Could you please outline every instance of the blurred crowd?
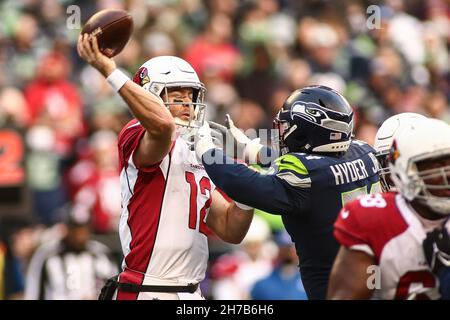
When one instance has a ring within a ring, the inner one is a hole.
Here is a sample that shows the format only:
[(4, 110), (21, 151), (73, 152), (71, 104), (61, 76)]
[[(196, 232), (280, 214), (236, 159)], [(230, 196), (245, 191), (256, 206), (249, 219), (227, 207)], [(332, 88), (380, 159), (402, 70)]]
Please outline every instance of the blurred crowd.
[[(23, 299), (27, 280), (26, 273), (33, 255), (39, 246), (49, 241), (67, 236), (67, 210), (89, 216), (92, 237), (110, 248), (112, 259), (120, 266), (121, 252), (117, 231), (120, 209), (120, 191), (116, 142), (118, 133), (132, 116), (119, 96), (114, 94), (100, 74), (77, 56), (76, 43), (80, 30), (72, 25), (79, 11), (81, 26), (93, 13), (106, 8), (121, 8), (130, 12), (134, 20), (133, 36), (122, 53), (115, 58), (118, 66), (132, 76), (143, 62), (158, 55), (177, 55), (190, 62), (207, 88), (207, 119), (223, 123), (226, 112), (230, 114), (239, 128), (269, 129), (276, 113), (292, 90), (312, 84), (327, 85), (343, 93), (354, 107), (356, 116), (355, 136), (372, 144), (379, 124), (391, 115), (405, 111), (416, 112), (450, 122), (450, 3), (444, 0), (327, 1), (323, 0), (99, 0), (2, 0), (0, 4), (0, 269), (0, 299)], [(248, 235), (241, 246), (230, 246), (211, 237), (210, 266), (207, 279), (202, 284), (205, 297), (212, 299), (305, 299), (298, 273), (296, 255), (278, 217), (259, 212)], [(377, 5), (376, 15), (368, 25), (367, 7)]]

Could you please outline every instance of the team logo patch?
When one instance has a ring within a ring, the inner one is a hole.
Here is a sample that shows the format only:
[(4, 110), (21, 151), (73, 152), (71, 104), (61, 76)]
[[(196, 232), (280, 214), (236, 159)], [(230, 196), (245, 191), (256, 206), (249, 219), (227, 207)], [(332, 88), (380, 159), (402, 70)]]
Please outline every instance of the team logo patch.
[(319, 107), (314, 103), (306, 102), (300, 102), (294, 104), (291, 110), (291, 117), (292, 119), (296, 116), (303, 118), (308, 121), (318, 124), (321, 124), (322, 120), (326, 119), (327, 117), (326, 113)]
[(141, 67), (136, 73), (133, 78), (133, 82), (137, 83), (138, 85), (143, 86), (151, 81), (148, 75), (148, 71), (147, 68), (143, 67)]
[(400, 153), (397, 147), (397, 143), (394, 139), (390, 152), (390, 153), (388, 157), (390, 162), (395, 163), (398, 158), (399, 158), (400, 154)]

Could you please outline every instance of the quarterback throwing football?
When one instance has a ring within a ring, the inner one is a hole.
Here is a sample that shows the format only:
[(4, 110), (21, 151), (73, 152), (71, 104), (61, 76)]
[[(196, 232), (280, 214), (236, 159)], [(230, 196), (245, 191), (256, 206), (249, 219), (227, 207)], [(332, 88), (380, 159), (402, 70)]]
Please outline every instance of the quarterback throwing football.
[(192, 138), (204, 121), (205, 107), (203, 100), (205, 89), (192, 67), (185, 61), (177, 57), (167, 56), (156, 57), (143, 64), (134, 77), (132, 81), (116, 67), (115, 62), (100, 52), (96, 37), (80, 36), (77, 47), (80, 56), (100, 72), (112, 87), (124, 100), (136, 118), (127, 124), (120, 133), (118, 143), (121, 173), (122, 212), (119, 229), (122, 248), (124, 256), (123, 269), (117, 281), (112, 280), (104, 287), (108, 299), (203, 299), (198, 284), (205, 277), (208, 255), (207, 233), (208, 227), (226, 242), (239, 243), (247, 232), (253, 216), (249, 207), (231, 202), (227, 202), (215, 188), (202, 165), (197, 161), (193, 147)]

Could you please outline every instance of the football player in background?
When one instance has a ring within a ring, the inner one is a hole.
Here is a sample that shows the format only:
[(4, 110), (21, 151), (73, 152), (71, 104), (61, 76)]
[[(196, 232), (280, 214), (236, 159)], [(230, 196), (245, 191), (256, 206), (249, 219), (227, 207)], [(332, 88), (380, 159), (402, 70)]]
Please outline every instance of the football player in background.
[(395, 135), (399, 133), (403, 128), (407, 127), (410, 123), (414, 123), (422, 119), (426, 119), (426, 117), (417, 113), (405, 112), (392, 116), (383, 122), (376, 134), (374, 148), (376, 152), (376, 156), (380, 165), (380, 180), (381, 186), (384, 192), (389, 191), (394, 184), (390, 178), (390, 170), (387, 164), (387, 158), (391, 148)]
[(203, 100), (205, 89), (192, 67), (185, 61), (177, 57), (165, 56), (153, 58), (142, 65), (132, 81), (116, 67), (115, 62), (99, 51), (96, 37), (90, 39), (85, 34), (78, 39), (78, 54), (101, 73), (124, 100), (136, 118), (125, 126), (119, 136), (118, 141), (121, 175), (122, 211), (119, 230), (124, 257), (123, 270), (117, 282), (113, 279), (106, 284), (102, 295), (103, 299), (203, 299), (198, 283), (205, 277), (208, 257), (207, 231), (209, 226), (223, 241), (238, 243), (242, 241), (250, 225), (253, 215), (251, 208), (231, 202), (227, 202), (211, 182), (202, 165), (198, 163), (192, 147), (192, 139), (198, 127), (203, 124), (205, 107)]
[[(276, 130), (275, 149), (280, 150), (281, 154), (270, 169), (268, 174), (263, 175), (232, 159), (213, 144), (208, 124), (200, 128), (196, 141), (197, 156), (201, 158), (208, 174), (217, 186), (234, 200), (265, 211), (281, 215), (285, 226), (294, 241), (300, 260), (300, 271), (303, 283), (309, 299), (325, 299), (329, 274), (339, 246), (333, 235), (333, 224), (344, 203), (360, 195), (379, 191), (378, 164), (372, 147), (362, 141), (352, 140), (353, 122), (353, 111), (345, 98), (333, 89), (323, 86), (312, 86), (294, 91), (287, 99), (273, 122)], [(238, 137), (249, 161), (264, 158), (262, 145), (258, 145), (257, 141)]]
[(392, 180), (397, 191), (363, 197), (348, 204), (342, 209), (336, 222), (334, 234), (341, 246), (332, 270), (328, 292), (328, 299), (436, 299), (440, 297), (438, 276), (450, 265), (450, 247), (448, 233), (450, 226), (449, 218), (450, 210), (450, 125), (435, 119), (424, 119), (415, 123), (410, 123), (396, 135), (388, 160)]

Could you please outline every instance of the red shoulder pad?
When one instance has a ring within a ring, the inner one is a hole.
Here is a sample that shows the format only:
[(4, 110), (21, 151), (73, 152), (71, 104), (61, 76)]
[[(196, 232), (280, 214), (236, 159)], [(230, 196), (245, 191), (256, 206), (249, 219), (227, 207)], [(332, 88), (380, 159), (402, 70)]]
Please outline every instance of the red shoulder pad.
[(348, 248), (364, 251), (374, 256), (378, 261), (384, 246), (388, 241), (402, 233), (409, 227), (403, 218), (396, 204), (396, 198), (397, 194), (393, 193), (378, 194), (363, 196), (345, 205), (339, 214), (334, 226), (334, 236), (340, 244)]

